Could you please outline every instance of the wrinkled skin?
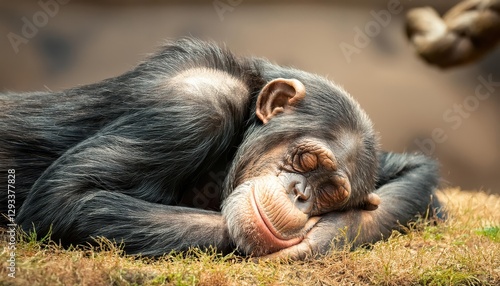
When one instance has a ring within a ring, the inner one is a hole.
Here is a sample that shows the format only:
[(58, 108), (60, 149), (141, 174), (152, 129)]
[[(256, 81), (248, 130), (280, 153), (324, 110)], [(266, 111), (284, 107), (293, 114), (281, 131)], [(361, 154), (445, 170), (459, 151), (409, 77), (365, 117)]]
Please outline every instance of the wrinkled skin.
[[(259, 176), (248, 179), (239, 185), (224, 203), (223, 211), (229, 226), (240, 226), (229, 229), (231, 237), (237, 238), (236, 243), (244, 253), (252, 254), (258, 256), (270, 253), (302, 243), (307, 243), (309, 235), (314, 237), (314, 232), (310, 232), (313, 227), (320, 220), (321, 216), (330, 212), (352, 207), (350, 198), (360, 194), (353, 194), (347, 176), (337, 166), (338, 164), (333, 153), (318, 140), (309, 139), (300, 141), (287, 148), (283, 147), (277, 148), (269, 153), (270, 158), (263, 158), (271, 161), (280, 162), (276, 165), (270, 165), (268, 170), (259, 169)], [(381, 200), (376, 194), (367, 193), (359, 206), (368, 209), (376, 209)], [(262, 166), (261, 161), (257, 161), (255, 166)]]

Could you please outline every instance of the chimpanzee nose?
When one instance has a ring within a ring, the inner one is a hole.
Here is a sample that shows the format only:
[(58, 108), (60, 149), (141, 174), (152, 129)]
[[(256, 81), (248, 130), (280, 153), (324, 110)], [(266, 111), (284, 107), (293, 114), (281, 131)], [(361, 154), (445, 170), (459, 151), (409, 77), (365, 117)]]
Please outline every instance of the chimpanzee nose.
[(311, 187), (307, 186), (307, 183), (300, 181), (296, 181), (290, 184), (294, 185), (291, 187), (293, 188), (292, 190), (296, 197), (299, 201), (306, 201), (310, 198), (311, 192), (310, 188)]
[(305, 213), (309, 213), (312, 209), (313, 205), (313, 201), (311, 198), (313, 192), (311, 186), (309, 186), (305, 177), (299, 174), (287, 173), (281, 175), (280, 178), (286, 190), (289, 195), (290, 199), (298, 209)]
[(293, 201), (295, 206), (296, 207), (301, 211), (306, 214), (308, 214), (312, 211), (313, 205), (314, 200), (311, 199), (312, 189), (311, 187), (306, 184), (308, 183), (302, 182), (297, 182), (294, 187), (293, 190), (293, 195), (295, 196)]

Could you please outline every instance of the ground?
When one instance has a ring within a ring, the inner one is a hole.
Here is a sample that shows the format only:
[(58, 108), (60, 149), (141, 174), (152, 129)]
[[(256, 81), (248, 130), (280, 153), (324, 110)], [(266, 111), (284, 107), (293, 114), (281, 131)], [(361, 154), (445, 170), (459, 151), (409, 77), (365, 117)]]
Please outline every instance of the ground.
[(500, 197), (482, 192), (467, 192), (454, 189), (439, 191), (438, 196), (445, 202), (448, 213), (448, 221), (436, 224), (419, 223), (406, 235), (395, 233), (386, 241), (377, 243), (372, 247), (353, 251), (339, 250), (319, 259), (304, 261), (253, 261), (232, 255), (221, 256), (212, 252), (193, 251), (188, 255), (171, 254), (156, 260), (120, 256), (120, 248), (103, 242), (102, 249), (63, 249), (52, 243), (41, 244), (27, 237), (18, 238), (15, 253), (15, 274), (8, 268), (11, 251), (8, 247), (8, 233), (1, 243), (0, 264), (0, 285), (279, 285), (500, 285)]

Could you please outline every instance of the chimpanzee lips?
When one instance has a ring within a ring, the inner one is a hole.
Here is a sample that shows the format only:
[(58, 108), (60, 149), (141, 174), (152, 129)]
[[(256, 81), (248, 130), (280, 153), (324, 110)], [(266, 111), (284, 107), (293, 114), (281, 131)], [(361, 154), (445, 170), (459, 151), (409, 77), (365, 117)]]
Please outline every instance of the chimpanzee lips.
[(289, 238), (284, 237), (276, 228), (271, 221), (259, 202), (259, 198), (256, 194), (255, 189), (252, 189), (251, 203), (255, 214), (255, 223), (258, 233), (268, 253), (276, 252), (276, 251), (293, 246), (299, 243), (304, 239), (305, 235), (316, 223), (319, 219), (319, 217), (315, 217), (309, 218), (307, 222), (302, 229), (298, 234)]

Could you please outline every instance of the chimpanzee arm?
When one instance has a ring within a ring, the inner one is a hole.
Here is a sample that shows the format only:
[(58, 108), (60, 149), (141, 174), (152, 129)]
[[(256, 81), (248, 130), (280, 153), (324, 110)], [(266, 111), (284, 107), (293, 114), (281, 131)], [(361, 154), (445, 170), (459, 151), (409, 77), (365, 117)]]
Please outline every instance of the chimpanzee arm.
[[(119, 243), (124, 242), (126, 252), (131, 254), (160, 255), (173, 250), (184, 250), (193, 246), (207, 247), (213, 246), (223, 251), (229, 250), (230, 243), (225, 222), (220, 213), (160, 204), (176, 193), (170, 188), (174, 187), (172, 168), (186, 165), (190, 168), (196, 168), (195, 163), (207, 156), (203, 148), (190, 148), (189, 140), (176, 152), (166, 147), (166, 143), (159, 140), (139, 138), (139, 133), (129, 128), (142, 128), (120, 122), (120, 126), (111, 126), (108, 133), (102, 132), (86, 140), (69, 150), (51, 165), (35, 183), (20, 210), (17, 222), (25, 230), (35, 229), (39, 236), (43, 236), (51, 231), (53, 239), (64, 244), (84, 244), (92, 241), (92, 237), (103, 236)], [(210, 146), (210, 141), (200, 142), (201, 146)], [(117, 135), (126, 133), (128, 137)], [(190, 156), (180, 156), (187, 152)]]
[[(184, 250), (192, 246), (214, 246), (223, 251), (228, 249), (230, 244), (224, 219), (219, 213), (173, 206), (182, 196), (188, 186), (196, 182), (197, 177), (209, 171), (214, 164), (226, 160), (226, 156), (245, 120), (249, 95), (248, 87), (239, 78), (222, 70), (206, 67), (193, 67), (178, 73), (174, 76), (151, 82), (145, 77), (144, 81), (152, 85), (140, 90), (128, 91), (138, 96), (127, 100), (128, 108), (118, 118), (110, 118), (103, 127), (62, 154), (36, 181), (19, 211), (17, 221), (26, 231), (34, 227), (38, 235), (43, 236), (51, 231), (53, 240), (60, 240), (64, 244), (79, 244), (91, 241), (91, 237), (101, 236), (123, 242), (128, 253), (140, 253), (146, 255), (159, 255), (174, 250)], [(118, 83), (132, 87), (142, 82), (140, 78), (119, 78)], [(39, 132), (52, 141), (56, 141), (60, 138), (59, 134), (45, 132), (44, 126)], [(95, 97), (112, 100), (122, 89), (110, 89), (109, 94)], [(158, 62), (164, 63), (169, 59), (179, 60), (185, 58), (166, 53), (165, 58)], [(136, 72), (141, 75), (142, 70), (151, 66), (143, 65)], [(50, 149), (51, 145), (41, 147)], [(108, 108), (115, 108), (109, 103)], [(59, 131), (64, 135), (65, 129)]]
[(375, 193), (380, 196), (381, 202), (375, 211), (355, 209), (344, 212), (334, 212), (324, 215), (302, 242), (297, 245), (266, 256), (270, 258), (283, 257), (301, 259), (305, 257), (326, 254), (332, 247), (341, 248), (349, 242), (353, 248), (368, 243), (373, 243), (390, 236), (393, 230), (400, 230), (419, 215), (425, 216), (429, 214), (433, 215), (434, 210), (440, 207), (439, 203), (433, 194), (438, 184), (438, 167), (434, 161), (422, 155), (418, 155), (387, 153), (379, 153), (380, 165), (380, 176)]
[(64, 215), (72, 217), (72, 222), (66, 221), (57, 228), (53, 227), (53, 239), (57, 241), (58, 236), (65, 236), (64, 231), (71, 231), (72, 235), (70, 242), (80, 244), (92, 243), (92, 238), (102, 236), (118, 243), (124, 242), (124, 249), (127, 254), (138, 254), (146, 256), (160, 256), (168, 253), (173, 250), (178, 251), (185, 251), (192, 247), (199, 247), (203, 249), (214, 248), (226, 254), (233, 250), (225, 222), (220, 213), (212, 211), (151, 203), (119, 193), (107, 191), (98, 191), (82, 197), (72, 206), (77, 211), (69, 213), (61, 212), (57, 215)]

